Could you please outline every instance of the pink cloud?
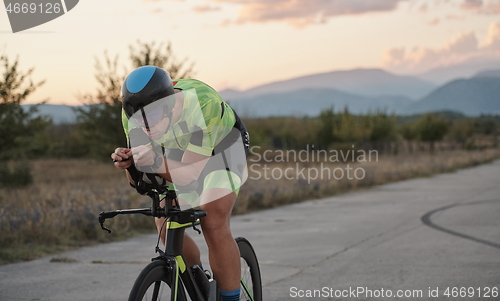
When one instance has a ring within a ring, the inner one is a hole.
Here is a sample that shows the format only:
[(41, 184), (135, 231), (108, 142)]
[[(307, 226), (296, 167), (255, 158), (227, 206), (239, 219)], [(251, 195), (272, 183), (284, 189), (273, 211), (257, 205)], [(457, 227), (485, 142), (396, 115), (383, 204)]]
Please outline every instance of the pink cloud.
[(157, 14), (162, 12), (163, 11), (162, 8), (157, 8), (150, 10), (150, 13), (153, 14)]
[(483, 4), (483, 1), (481, 0), (464, 0), (462, 4), (461, 3), (461, 8), (464, 9), (468, 10), (472, 9), (476, 9), (480, 8)]
[(364, 1), (342, 0), (310, 0), (306, 1), (302, 0), (211, 0), (212, 2), (221, 3), (231, 3), (241, 5), (238, 18), (235, 23), (243, 23), (247, 22), (262, 23), (276, 21), (284, 21), (299, 27), (314, 24), (323, 23), (333, 16), (363, 14), (373, 12), (382, 12), (394, 10), (400, 2), (407, 0), (376, 0)]
[(435, 18), (431, 20), (427, 23), (430, 25), (435, 25), (439, 24), (440, 21), (439, 18)]
[(482, 47), (486, 49), (490, 49), (494, 51), (496, 50), (499, 51), (500, 49), (500, 22), (495, 22), (490, 24), (487, 36), (486, 35), (485, 41)]
[(500, 14), (500, 0), (464, 0), (461, 5), (460, 7), (465, 10), (474, 11), (480, 14), (485, 14), (489, 15), (496, 14)]
[(410, 50), (400, 47), (395, 47), (387, 50), (382, 57), (382, 63), (383, 67), (396, 72), (423, 72), (438, 67), (454, 65), (475, 57), (495, 57), (500, 58), (500, 22), (494, 22), (490, 24), (487, 36), (481, 44), (473, 32), (468, 32), (462, 33), (444, 44), (441, 47), (433, 48), (417, 46)]
[(218, 11), (220, 10), (220, 7), (216, 6), (204, 5), (200, 5), (202, 6), (194, 6), (192, 10), (198, 13), (202, 13)]
[(428, 5), (426, 4), (424, 4), (417, 10), (422, 13), (426, 13), (428, 10)]
[(447, 20), (461, 20), (461, 21), (465, 20), (465, 17), (464, 16), (460, 16), (453, 14), (448, 14), (446, 17)]

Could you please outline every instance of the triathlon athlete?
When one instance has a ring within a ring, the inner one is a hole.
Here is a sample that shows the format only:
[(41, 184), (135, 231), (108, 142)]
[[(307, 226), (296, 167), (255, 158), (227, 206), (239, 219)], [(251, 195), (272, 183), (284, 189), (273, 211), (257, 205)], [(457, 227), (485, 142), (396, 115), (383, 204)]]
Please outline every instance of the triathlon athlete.
[[(200, 221), (209, 251), (210, 265), (221, 292), (222, 300), (239, 300), (240, 257), (238, 248), (232, 236), (230, 228), (230, 216), (240, 188), (246, 178), (246, 155), (248, 154), (249, 138), (245, 127), (237, 115), (215, 90), (203, 82), (192, 79), (180, 79), (172, 80), (167, 72), (155, 66), (143, 66), (131, 72), (124, 81), (122, 88), (122, 123), (127, 136), (128, 148), (119, 147), (111, 155), (116, 168), (124, 170), (132, 186), (136, 185), (127, 169), (133, 165), (140, 171), (156, 174), (162, 185), (167, 186), (169, 190), (175, 190), (179, 201), (184, 206), (198, 206), (207, 212), (207, 216)], [(183, 247), (183, 252), (189, 266), (200, 265), (200, 252), (194, 241), (186, 234)], [(164, 244), (165, 240), (164, 218), (156, 218), (155, 222)], [(166, 206), (162, 200), (161, 206)]]

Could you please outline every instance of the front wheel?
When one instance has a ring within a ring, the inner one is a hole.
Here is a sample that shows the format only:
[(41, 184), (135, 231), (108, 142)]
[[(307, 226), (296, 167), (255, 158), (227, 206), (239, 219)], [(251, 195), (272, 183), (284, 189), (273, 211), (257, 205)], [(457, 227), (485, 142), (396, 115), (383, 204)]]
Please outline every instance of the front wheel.
[(240, 300), (249, 301), (262, 301), (262, 290), (260, 270), (256, 255), (254, 250), (250, 243), (247, 239), (240, 237), (235, 239), (237, 243), (240, 253), (241, 270), (240, 287)]
[[(141, 272), (136, 280), (129, 296), (129, 301), (168, 301), (172, 300), (182, 301), (186, 301), (186, 299), (183, 287), (179, 280), (177, 290), (171, 290), (170, 286), (171, 282), (171, 275), (167, 269), (167, 263), (162, 260), (157, 260), (147, 265)], [(177, 298), (173, 300), (171, 295), (175, 291), (177, 291)]]

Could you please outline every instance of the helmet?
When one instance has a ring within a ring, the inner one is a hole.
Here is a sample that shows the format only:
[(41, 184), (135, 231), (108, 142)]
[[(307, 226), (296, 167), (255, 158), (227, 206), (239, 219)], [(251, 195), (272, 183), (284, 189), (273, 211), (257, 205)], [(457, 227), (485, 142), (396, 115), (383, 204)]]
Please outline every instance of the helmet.
[[(122, 106), (128, 119), (136, 112), (142, 108), (158, 100), (174, 94), (175, 92), (173, 86), (172, 80), (166, 71), (158, 67), (149, 65), (140, 67), (131, 72), (126, 78), (122, 86)], [(172, 105), (170, 105), (168, 109), (172, 110)]]

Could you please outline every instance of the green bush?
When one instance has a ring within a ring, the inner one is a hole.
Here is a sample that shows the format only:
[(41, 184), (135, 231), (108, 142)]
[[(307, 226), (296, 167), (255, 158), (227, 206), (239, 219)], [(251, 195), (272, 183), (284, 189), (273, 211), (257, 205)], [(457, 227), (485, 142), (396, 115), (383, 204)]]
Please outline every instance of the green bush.
[(6, 161), (0, 161), (0, 187), (10, 188), (27, 186), (33, 183), (33, 177), (31, 171), (32, 169), (30, 163), (26, 161), (13, 162), (10, 164)]

